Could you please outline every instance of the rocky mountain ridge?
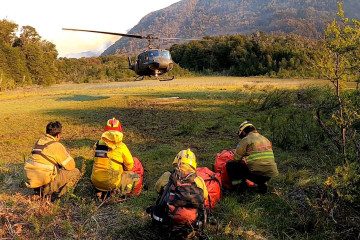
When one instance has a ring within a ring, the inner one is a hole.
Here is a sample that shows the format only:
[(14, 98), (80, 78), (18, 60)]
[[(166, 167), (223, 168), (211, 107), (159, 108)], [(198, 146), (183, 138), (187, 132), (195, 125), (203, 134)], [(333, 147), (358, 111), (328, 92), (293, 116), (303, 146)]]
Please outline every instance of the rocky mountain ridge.
[[(130, 34), (139, 34), (143, 35), (152, 34), (163, 37), (192, 38), (206, 36), (237, 34), (249, 34), (255, 31), (292, 33), (311, 38), (320, 38), (327, 24), (336, 16), (337, 6), (337, 0), (183, 0), (163, 9), (150, 13), (142, 18), (140, 22), (129, 31)], [(137, 52), (146, 48), (147, 42), (140, 39), (133, 39), (124, 37), (120, 39), (102, 53), (102, 55), (121, 54), (127, 54)], [(348, 17), (360, 19), (360, 0), (344, 0), (344, 10)], [(168, 47), (176, 42), (162, 43), (164, 47)]]

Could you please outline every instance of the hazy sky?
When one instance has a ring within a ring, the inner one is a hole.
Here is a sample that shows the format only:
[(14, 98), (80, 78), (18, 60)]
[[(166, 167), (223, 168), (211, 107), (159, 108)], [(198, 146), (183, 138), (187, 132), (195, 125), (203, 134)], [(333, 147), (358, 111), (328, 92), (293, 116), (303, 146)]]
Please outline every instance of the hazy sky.
[(6, 19), (14, 22), (19, 25), (19, 31), (22, 26), (28, 25), (34, 27), (43, 39), (53, 42), (57, 47), (60, 56), (66, 56), (67, 54), (80, 52), (97, 50), (98, 51), (103, 50), (105, 44), (110, 41), (115, 42), (119, 37), (107, 35), (64, 31), (60, 30), (64, 27), (67, 28), (76, 28), (92, 30), (107, 31), (125, 33), (138, 23), (142, 17), (151, 12), (157, 10), (164, 8), (181, 0), (107, 0), (103, 1), (95, 0), (0, 0), (0, 20)]

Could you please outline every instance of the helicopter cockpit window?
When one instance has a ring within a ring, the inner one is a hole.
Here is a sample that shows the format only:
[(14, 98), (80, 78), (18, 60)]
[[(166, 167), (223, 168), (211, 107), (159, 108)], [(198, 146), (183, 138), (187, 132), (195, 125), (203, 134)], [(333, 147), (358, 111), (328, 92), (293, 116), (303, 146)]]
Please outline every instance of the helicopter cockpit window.
[(170, 55), (169, 51), (162, 51), (161, 54), (163, 57), (170, 59)]
[(159, 56), (159, 52), (157, 51), (149, 51), (149, 58), (151, 61), (154, 57), (158, 57)]

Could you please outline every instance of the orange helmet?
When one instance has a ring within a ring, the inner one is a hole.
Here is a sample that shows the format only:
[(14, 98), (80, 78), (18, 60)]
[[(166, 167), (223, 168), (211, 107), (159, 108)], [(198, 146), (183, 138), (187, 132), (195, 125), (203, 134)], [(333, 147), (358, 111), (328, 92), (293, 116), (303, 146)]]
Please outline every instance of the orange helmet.
[(122, 127), (120, 121), (118, 120), (114, 117), (114, 118), (108, 120), (105, 127), (104, 126), (104, 131), (114, 130), (117, 131), (122, 132)]

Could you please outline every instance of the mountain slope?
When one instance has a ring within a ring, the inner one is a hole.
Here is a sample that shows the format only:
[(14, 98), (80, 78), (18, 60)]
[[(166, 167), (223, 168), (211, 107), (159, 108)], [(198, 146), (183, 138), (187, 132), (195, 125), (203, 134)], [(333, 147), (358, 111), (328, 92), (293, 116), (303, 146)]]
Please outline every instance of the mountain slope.
[[(164, 37), (180, 37), (187, 38), (200, 37), (209, 35), (248, 34), (257, 30), (267, 32), (272, 32), (281, 31), (287, 33), (293, 33), (304, 36), (314, 38), (320, 38), (327, 23), (333, 19), (337, 10), (337, 0), (183, 0), (166, 8), (151, 13), (147, 15), (134, 27), (128, 32), (134, 34), (140, 34), (144, 35), (151, 34)], [(137, 39), (122, 38), (106, 49), (102, 55), (106, 55), (118, 53), (126, 53), (140, 50), (146, 47), (146, 41)], [(360, 0), (344, 0), (344, 7), (346, 15), (353, 18), (359, 18), (360, 14)]]

